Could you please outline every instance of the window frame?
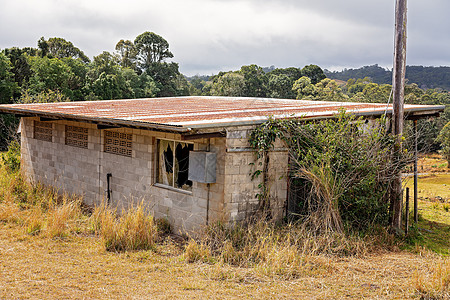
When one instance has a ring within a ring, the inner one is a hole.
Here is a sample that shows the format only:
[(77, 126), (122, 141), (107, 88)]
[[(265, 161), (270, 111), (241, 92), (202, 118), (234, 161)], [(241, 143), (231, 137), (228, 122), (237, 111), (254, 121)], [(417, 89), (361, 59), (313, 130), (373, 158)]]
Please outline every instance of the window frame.
[[(155, 154), (156, 160), (155, 181), (155, 185), (177, 191), (190, 194), (192, 193), (193, 181), (186, 180), (192, 182), (188, 189), (182, 187), (178, 187), (175, 180), (179, 175), (176, 176), (176, 172), (172, 172), (172, 180), (171, 184), (165, 183), (160, 179), (161, 170), (160, 159), (160, 142), (163, 141), (170, 142), (172, 148), (172, 168), (175, 168), (174, 163), (176, 159), (176, 148), (177, 144), (184, 144), (188, 146), (192, 146), (191, 150), (188, 148), (189, 152), (194, 150), (194, 142), (191, 142), (179, 140), (163, 138), (156, 138), (155, 148), (156, 148)], [(189, 164), (185, 171), (189, 173)], [(189, 155), (185, 158), (189, 160)], [(178, 173), (183, 170), (178, 170)]]

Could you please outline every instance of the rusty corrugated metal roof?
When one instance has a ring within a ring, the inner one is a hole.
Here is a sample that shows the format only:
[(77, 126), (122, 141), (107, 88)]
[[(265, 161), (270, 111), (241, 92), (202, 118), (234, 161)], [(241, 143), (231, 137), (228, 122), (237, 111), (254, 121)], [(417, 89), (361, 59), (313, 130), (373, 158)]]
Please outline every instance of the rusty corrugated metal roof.
[[(323, 118), (330, 117), (341, 109), (360, 115), (382, 115), (386, 110), (389, 114), (392, 109), (391, 105), (372, 103), (334, 102), (280, 99), (190, 96), (186, 97), (154, 98), (118, 100), (51, 103), (0, 105), (0, 112), (64, 119), (81, 120), (99, 123), (114, 124), (125, 126), (135, 126), (148, 128), (173, 129), (177, 131), (187, 131), (187, 128), (207, 128), (261, 123), (271, 116), (275, 118), (295, 117), (316, 118)], [(445, 106), (405, 105), (405, 113), (429, 114), (443, 111)]]

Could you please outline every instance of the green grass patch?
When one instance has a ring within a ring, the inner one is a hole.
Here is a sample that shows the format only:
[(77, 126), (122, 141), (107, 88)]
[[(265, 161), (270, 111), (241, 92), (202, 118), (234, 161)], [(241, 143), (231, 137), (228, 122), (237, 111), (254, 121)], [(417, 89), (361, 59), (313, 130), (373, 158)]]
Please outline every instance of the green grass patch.
[[(419, 177), (418, 182), (418, 195), (419, 199), (418, 208), (419, 216), (418, 231), (412, 231), (412, 235), (409, 240), (408, 248), (413, 249), (417, 245), (427, 248), (435, 252), (446, 256), (450, 256), (450, 174), (437, 174), (424, 177)], [(410, 188), (410, 196), (411, 202), (410, 207), (413, 208), (413, 180), (409, 180), (406, 186)], [(413, 224), (413, 212), (410, 210), (410, 224)]]
[[(432, 174), (434, 175), (422, 176), (418, 178), (418, 195), (419, 199), (426, 200), (432, 200), (436, 198), (436, 197), (440, 197), (448, 203), (450, 200), (450, 174)], [(410, 199), (413, 195), (413, 177), (408, 177), (406, 187), (410, 187)]]

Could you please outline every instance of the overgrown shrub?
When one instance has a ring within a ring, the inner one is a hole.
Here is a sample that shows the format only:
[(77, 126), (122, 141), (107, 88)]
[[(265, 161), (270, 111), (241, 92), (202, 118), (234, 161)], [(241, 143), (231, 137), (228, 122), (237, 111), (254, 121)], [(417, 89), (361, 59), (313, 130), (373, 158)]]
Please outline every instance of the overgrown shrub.
[[(331, 231), (342, 233), (346, 224), (351, 229), (364, 229), (376, 224), (387, 225), (389, 217), (389, 188), (392, 180), (410, 160), (410, 155), (406, 152), (398, 153), (394, 151), (394, 138), (388, 132), (383, 119), (372, 123), (367, 123), (362, 119), (341, 112), (332, 119), (314, 122), (306, 122), (302, 119), (270, 120), (253, 131), (250, 137), (250, 143), (257, 152), (257, 158), (266, 157), (277, 137), (284, 142), (289, 150), (289, 154), (291, 163), (289, 173), (290, 178), (303, 180), (303, 184), (309, 189), (307, 196), (298, 203), (299, 217), (314, 230), (323, 233)], [(263, 169), (255, 172), (268, 172)]]
[(15, 172), (19, 170), (20, 168), (20, 144), (16, 141), (12, 141), (8, 147), (8, 151), (7, 152), (2, 154), (2, 161), (4, 165), (8, 170), (10, 172)]

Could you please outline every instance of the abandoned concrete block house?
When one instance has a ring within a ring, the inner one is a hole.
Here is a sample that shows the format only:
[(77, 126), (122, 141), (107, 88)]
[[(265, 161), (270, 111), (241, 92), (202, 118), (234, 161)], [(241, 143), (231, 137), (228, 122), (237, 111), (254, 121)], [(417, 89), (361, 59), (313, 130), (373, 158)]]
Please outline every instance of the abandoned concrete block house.
[[(391, 113), (391, 106), (388, 110), (385, 104), (341, 103), (296, 100), (217, 97), (177, 97), (145, 99), (30, 104), (0, 105), (0, 112), (20, 115), (22, 170), (28, 180), (56, 187), (60, 191), (82, 195), (86, 203), (92, 205), (105, 200), (120, 208), (126, 208), (133, 203), (143, 201), (157, 218), (167, 217), (175, 231), (192, 230), (215, 221), (231, 222), (242, 220), (253, 213), (258, 203), (259, 181), (251, 179), (250, 175), (255, 156), (248, 143), (249, 131), (269, 118), (302, 117), (313, 119), (330, 118), (342, 108), (352, 113), (370, 118), (378, 117), (386, 112)], [(288, 197), (288, 154), (280, 142), (270, 154), (270, 172), (273, 176), (270, 185), (272, 215), (276, 218), (282, 218), (285, 213)], [(444, 107), (411, 105), (405, 105), (405, 115), (423, 117), (439, 114)]]

